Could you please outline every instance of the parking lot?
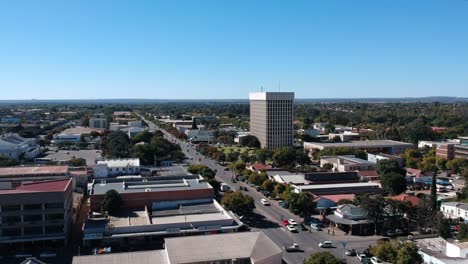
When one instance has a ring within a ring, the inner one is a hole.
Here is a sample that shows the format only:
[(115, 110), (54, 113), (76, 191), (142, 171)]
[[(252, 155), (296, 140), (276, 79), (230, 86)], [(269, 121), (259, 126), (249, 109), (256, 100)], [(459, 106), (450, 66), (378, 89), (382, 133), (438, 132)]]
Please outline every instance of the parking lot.
[(42, 158), (47, 158), (57, 162), (66, 161), (67, 161), (74, 158), (82, 158), (86, 160), (86, 165), (90, 166), (94, 165), (96, 160), (102, 157), (100, 150), (58, 150), (56, 153), (56, 150), (51, 150), (47, 152), (46, 152), (44, 157)]

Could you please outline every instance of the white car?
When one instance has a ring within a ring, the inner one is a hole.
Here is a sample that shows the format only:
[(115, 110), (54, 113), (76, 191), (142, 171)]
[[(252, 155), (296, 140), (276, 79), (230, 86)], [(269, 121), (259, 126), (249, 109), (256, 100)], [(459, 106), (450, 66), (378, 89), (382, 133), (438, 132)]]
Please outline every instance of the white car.
[(293, 219), (288, 219), (289, 226), (290, 225), (296, 226), (297, 224), (297, 222)]
[(287, 225), (287, 229), (291, 232), (297, 232), (297, 228), (293, 225)]
[(261, 203), (266, 206), (270, 205), (268, 201), (269, 200), (267, 200), (263, 198), (263, 199), (260, 200)]
[(316, 224), (312, 224), (310, 225), (312, 229), (319, 231), (322, 230), (320, 226)]
[(325, 241), (321, 243), (319, 243), (319, 247), (324, 248), (329, 248), (333, 247), (333, 243), (330, 241)]
[(379, 259), (380, 258), (375, 257), (373, 257), (370, 259), (372, 264), (381, 264), (384, 262)]
[(363, 259), (367, 259), (367, 256), (363, 253), (358, 253), (357, 256), (358, 259), (362, 262)]

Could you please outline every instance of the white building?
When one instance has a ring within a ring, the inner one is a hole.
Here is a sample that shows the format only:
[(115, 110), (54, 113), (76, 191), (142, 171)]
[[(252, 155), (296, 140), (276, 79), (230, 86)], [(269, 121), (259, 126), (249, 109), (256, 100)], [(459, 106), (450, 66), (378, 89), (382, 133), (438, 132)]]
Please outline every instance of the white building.
[(328, 163), (333, 165), (333, 171), (338, 172), (347, 172), (359, 170), (360, 171), (368, 171), (376, 169), (376, 164), (369, 161), (358, 158), (353, 155), (342, 155), (338, 156), (325, 156), (321, 157), (320, 162), (321, 167)]
[(185, 132), (187, 135), (188, 140), (194, 142), (204, 142), (211, 143), (216, 141), (215, 132), (216, 131), (210, 130), (201, 130), (197, 129), (199, 130), (186, 130)]
[[(468, 256), (468, 242), (456, 242), (452, 243), (448, 242), (446, 244), (446, 254), (448, 257), (457, 258), (462, 258), (466, 259)], [(463, 263), (468, 263), (468, 260), (467, 260)]]
[(367, 153), (367, 160), (373, 163), (377, 163), (382, 160), (392, 160), (396, 161), (399, 165), (401, 168), (403, 165), (403, 159), (400, 157), (395, 155), (391, 155), (382, 153), (375, 154), (369, 153)]
[(57, 134), (53, 136), (52, 144), (69, 143), (77, 143), (81, 142), (81, 134), (70, 134), (60, 133), (62, 134)]
[(106, 118), (98, 117), (94, 117), (89, 119), (89, 127), (94, 128), (99, 128), (106, 129), (107, 127), (107, 120)]
[(113, 159), (97, 161), (97, 163), (93, 166), (94, 172), (94, 177), (98, 178), (109, 177), (124, 175), (135, 175), (140, 173), (140, 161), (137, 157), (136, 159)]
[(445, 217), (453, 219), (462, 218), (466, 221), (468, 221), (468, 203), (450, 202), (446, 202), (441, 204), (440, 210), (441, 210)]
[(313, 136), (313, 137), (317, 136), (321, 134), (321, 130), (317, 129), (316, 129), (310, 128), (312, 129), (300, 129), (297, 131), (299, 135), (306, 135)]
[(23, 155), (28, 159), (33, 159), (37, 157), (40, 153), (40, 149), (35, 138), (24, 138), (16, 134), (12, 133), (8, 133), (0, 136), (0, 155), (12, 158), (18, 160)]

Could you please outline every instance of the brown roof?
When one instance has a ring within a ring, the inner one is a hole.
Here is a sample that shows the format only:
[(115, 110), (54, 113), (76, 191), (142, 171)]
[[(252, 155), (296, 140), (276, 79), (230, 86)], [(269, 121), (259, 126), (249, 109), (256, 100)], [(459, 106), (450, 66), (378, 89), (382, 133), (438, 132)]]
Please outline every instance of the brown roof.
[(61, 132), (64, 134), (89, 134), (94, 131), (97, 132), (104, 132), (105, 130), (106, 129), (99, 128), (81, 127), (77, 127), (73, 128), (65, 129), (65, 130)]
[(37, 166), (35, 167), (6, 167), (0, 168), (0, 177), (4, 176), (32, 175), (30, 176), (37, 175), (66, 175), (68, 172), (68, 166)]
[(396, 196), (390, 197), (387, 198), (390, 199), (404, 202), (408, 202), (412, 204), (414, 206), (418, 206), (421, 200), (418, 197), (410, 195), (405, 194), (401, 194)]
[(64, 179), (60, 180), (55, 180), (39, 182), (24, 184), (12, 190), (0, 190), (0, 194), (12, 194), (19, 193), (52, 192), (62, 192), (66, 190), (71, 183), (72, 179)]
[(358, 170), (360, 171), (357, 171), (359, 176), (364, 177), (379, 176), (378, 172), (376, 170), (364, 171)]
[(271, 169), (272, 167), (271, 165), (267, 165), (259, 163), (256, 163), (252, 164), (252, 167), (253, 169), (258, 171), (259, 170), (264, 170)]

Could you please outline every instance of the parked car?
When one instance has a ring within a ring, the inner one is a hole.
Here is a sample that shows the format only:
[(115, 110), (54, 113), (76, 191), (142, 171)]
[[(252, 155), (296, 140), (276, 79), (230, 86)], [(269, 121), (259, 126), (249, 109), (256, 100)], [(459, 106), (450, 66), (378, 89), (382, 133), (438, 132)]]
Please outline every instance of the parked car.
[(376, 257), (372, 257), (370, 260), (372, 264), (381, 264), (384, 262), (380, 260), (380, 259)]
[(264, 199), (263, 197), (260, 201), (263, 205), (268, 206), (271, 204), (267, 201), (269, 200)]
[(293, 243), (288, 245), (283, 245), (283, 249), (287, 252), (303, 252), (303, 251), (297, 243)]
[(299, 224), (298, 228), (302, 231), (308, 231), (308, 228), (303, 224)]
[(289, 225), (293, 225), (296, 226), (297, 224), (297, 222), (293, 219), (288, 219), (288, 221)]
[(358, 252), (357, 254), (357, 258), (362, 262), (363, 260), (367, 260), (367, 258), (366, 254), (362, 253), (363, 252)]
[(356, 250), (354, 249), (350, 249), (346, 251), (345, 250), (345, 255), (350, 256), (356, 256)]
[(323, 230), (322, 229), (318, 224), (312, 224), (310, 225), (312, 229), (319, 231)]
[(324, 248), (330, 248), (334, 247), (332, 242), (330, 241), (326, 241), (319, 243), (319, 247)]
[(287, 229), (291, 232), (297, 232), (298, 231), (296, 227), (297, 226), (291, 225), (287, 225)]

